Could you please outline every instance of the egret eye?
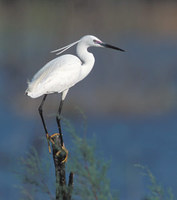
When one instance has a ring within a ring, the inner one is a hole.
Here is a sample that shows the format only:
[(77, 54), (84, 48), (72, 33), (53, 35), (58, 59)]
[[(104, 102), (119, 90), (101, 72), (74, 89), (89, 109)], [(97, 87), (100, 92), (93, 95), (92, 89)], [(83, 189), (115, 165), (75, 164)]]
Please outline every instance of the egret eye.
[(101, 44), (101, 42), (97, 40), (94, 39), (93, 42), (96, 44)]

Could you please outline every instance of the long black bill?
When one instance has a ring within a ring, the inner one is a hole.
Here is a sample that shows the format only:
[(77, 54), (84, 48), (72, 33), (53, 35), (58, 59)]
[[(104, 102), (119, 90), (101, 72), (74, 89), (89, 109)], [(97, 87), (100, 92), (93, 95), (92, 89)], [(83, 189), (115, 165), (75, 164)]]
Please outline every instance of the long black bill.
[(100, 43), (100, 45), (104, 47), (113, 49), (118, 50), (124, 52), (126, 51), (122, 49), (111, 45), (109, 44), (104, 43)]

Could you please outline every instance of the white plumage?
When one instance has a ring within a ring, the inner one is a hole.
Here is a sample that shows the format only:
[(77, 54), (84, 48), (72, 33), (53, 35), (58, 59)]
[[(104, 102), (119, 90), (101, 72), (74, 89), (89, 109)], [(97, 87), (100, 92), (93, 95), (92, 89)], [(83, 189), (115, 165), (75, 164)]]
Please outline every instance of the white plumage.
[(27, 92), (28, 96), (35, 98), (39, 97), (44, 94), (48, 94), (56, 92), (60, 93), (66, 90), (76, 84), (80, 78), (81, 74), (81, 62), (76, 56), (70, 55), (63, 55), (65, 56), (58, 57), (48, 63), (40, 70), (36, 73), (31, 82), (28, 83), (28, 87)]

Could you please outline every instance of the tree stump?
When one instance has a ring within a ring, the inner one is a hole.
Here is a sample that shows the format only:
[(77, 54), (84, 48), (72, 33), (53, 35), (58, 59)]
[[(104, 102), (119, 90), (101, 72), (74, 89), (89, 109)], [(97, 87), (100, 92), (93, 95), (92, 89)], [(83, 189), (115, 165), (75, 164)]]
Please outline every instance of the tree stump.
[(56, 200), (71, 200), (71, 198), (73, 187), (73, 174), (71, 171), (69, 177), (68, 185), (66, 185), (66, 179), (65, 166), (67, 159), (67, 157), (66, 159), (68, 153), (64, 146), (64, 143), (62, 147), (61, 141), (62, 135), (58, 134), (60, 133), (56, 133), (52, 135), (51, 138), (53, 140), (52, 145), (52, 150), (55, 169), (56, 183)]

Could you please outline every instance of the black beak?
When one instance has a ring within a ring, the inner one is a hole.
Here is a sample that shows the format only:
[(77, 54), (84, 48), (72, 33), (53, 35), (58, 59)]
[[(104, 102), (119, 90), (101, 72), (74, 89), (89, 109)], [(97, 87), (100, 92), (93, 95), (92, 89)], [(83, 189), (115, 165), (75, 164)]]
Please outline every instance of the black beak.
[(116, 50), (118, 50), (124, 52), (126, 51), (122, 49), (111, 45), (109, 44), (104, 43), (100, 43), (100, 45), (104, 47), (109, 48)]

